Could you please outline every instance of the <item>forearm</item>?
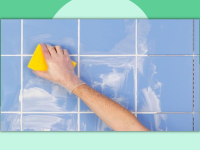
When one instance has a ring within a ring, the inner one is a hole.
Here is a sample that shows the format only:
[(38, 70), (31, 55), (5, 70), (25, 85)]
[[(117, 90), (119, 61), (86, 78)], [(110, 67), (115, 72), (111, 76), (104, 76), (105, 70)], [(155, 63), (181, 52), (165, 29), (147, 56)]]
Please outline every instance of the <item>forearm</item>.
[(84, 101), (87, 106), (98, 116), (100, 117), (103, 122), (104, 122), (113, 129), (117, 131), (148, 131), (148, 129), (143, 126), (132, 113), (114, 101), (108, 98), (91, 88), (85, 84), (77, 87), (73, 90), (73, 93), (79, 97), (80, 97), (80, 99)]

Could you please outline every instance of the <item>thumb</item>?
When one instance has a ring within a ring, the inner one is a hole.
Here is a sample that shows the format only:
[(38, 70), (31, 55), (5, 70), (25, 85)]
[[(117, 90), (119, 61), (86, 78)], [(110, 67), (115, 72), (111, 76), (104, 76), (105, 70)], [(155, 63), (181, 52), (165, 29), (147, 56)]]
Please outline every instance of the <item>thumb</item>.
[(33, 73), (40, 77), (47, 79), (48, 79), (48, 72), (46, 71), (37, 71), (33, 70)]

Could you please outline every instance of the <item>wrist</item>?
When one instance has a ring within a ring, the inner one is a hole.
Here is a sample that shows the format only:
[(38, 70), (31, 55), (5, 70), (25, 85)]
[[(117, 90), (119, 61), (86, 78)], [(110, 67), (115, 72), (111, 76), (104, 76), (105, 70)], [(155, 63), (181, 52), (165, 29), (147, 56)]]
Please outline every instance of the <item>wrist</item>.
[(72, 75), (69, 75), (66, 77), (65, 78), (62, 83), (61, 83), (63, 87), (64, 87), (68, 90), (67, 91), (71, 93), (76, 87), (80, 85), (85, 84), (83, 81), (78, 78), (75, 74), (70, 74)]

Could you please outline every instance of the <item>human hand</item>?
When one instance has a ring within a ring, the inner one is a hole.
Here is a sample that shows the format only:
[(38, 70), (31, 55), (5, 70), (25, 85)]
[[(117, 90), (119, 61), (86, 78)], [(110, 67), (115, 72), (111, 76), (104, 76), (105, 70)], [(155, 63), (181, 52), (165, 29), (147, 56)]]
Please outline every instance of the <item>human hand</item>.
[(32, 71), (38, 76), (44, 78), (53, 82), (61, 85), (67, 89), (70, 94), (73, 90), (73, 89), (80, 85), (85, 84), (85, 83), (78, 78), (75, 74), (73, 65), (69, 55), (66, 49), (62, 50), (60, 46), (56, 46), (54, 47), (48, 44), (41, 44), (42, 49), (46, 62), (48, 66), (48, 70), (46, 71)]

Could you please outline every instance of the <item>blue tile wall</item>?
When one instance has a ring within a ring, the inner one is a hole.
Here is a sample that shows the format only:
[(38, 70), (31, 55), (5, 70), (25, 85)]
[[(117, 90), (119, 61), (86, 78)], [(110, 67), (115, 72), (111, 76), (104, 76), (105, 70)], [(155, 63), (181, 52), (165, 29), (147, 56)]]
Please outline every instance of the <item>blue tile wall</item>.
[(68, 49), (69, 54), (77, 54), (78, 30), (77, 32), (78, 26), (77, 24), (78, 20), (76, 19), (66, 19), (60, 20), (54, 19), (56, 20), (44, 19), (40, 20), (36, 19), (28, 19), (24, 20), (24, 43), (23, 41), (24, 51), (23, 49), (24, 54), (32, 54), (39, 43), (46, 43), (50, 44), (54, 46), (59, 45), (64, 49)]
[(6, 114), (1, 113), (1, 131), (20, 131), (21, 125), (21, 114), (13, 113), (9, 114), (5, 113)]
[(10, 57), (4, 56), (6, 57), (1, 57), (1, 111), (17, 111), (21, 110), (20, 96), (21, 82), (21, 57), (14, 56)]
[(194, 131), (199, 131), (199, 114), (194, 114)]
[(195, 65), (194, 84), (195, 87), (193, 88), (195, 89), (194, 92), (195, 107), (195, 112), (199, 112), (199, 58), (197, 55), (195, 58), (195, 64), (193, 65)]
[[(80, 76), (83, 81), (91, 87), (101, 93), (117, 102), (126, 108), (131, 111), (134, 111), (135, 105), (135, 101), (134, 92), (135, 94), (134, 85), (134, 81), (133, 68), (135, 68), (135, 58), (133, 57), (82, 57), (80, 61)], [(80, 104), (80, 110), (85, 112), (86, 111), (91, 111), (83, 101), (81, 101)]]
[[(69, 94), (65, 88), (50, 81), (41, 78), (37, 76), (33, 73), (31, 69), (27, 68), (27, 65), (31, 58), (32, 57), (24, 57), (23, 62), (24, 62), (23, 71), (24, 75), (23, 88), (23, 111), (28, 112), (56, 112), (65, 111), (63, 112), (73, 111), (77, 111), (77, 97), (73, 94)], [(77, 62), (77, 58), (75, 57), (71, 57), (71, 59)], [(77, 66), (75, 69), (77, 74)]]
[(195, 52), (195, 54), (199, 54), (199, 19), (195, 19), (194, 22), (194, 42), (195, 40), (194, 44), (195, 48), (194, 46)]
[(147, 128), (152, 131), (193, 131), (193, 115), (191, 114), (138, 114), (138, 120)]
[(193, 20), (191, 19), (152, 19), (148, 20), (144, 19), (139, 19), (138, 22), (138, 54), (193, 54), (193, 24)]
[(77, 114), (24, 114), (23, 117), (23, 124), (22, 122), (23, 127), (23, 131), (77, 131)]
[(113, 131), (110, 127), (103, 122), (97, 115), (93, 114), (80, 114), (80, 131)]
[(153, 56), (149, 57), (138, 57), (138, 65), (143, 67), (138, 69), (138, 111), (143, 112), (192, 112), (193, 110), (193, 65), (192, 66), (193, 58), (191, 57), (182, 57), (164, 56), (156, 57), (158, 56)]
[(1, 54), (5, 55), (14, 54), (21, 54), (21, 20), (19, 19), (2, 19), (1, 22)]
[[(137, 112), (137, 117), (140, 122), (149, 129), (153, 131), (199, 131), (199, 19), (193, 19), (107, 19), (58, 19), (54, 20), (48, 19), (1, 19), (1, 131), (113, 131), (110, 127), (105, 124), (81, 99), (79, 104), (78, 99), (74, 94), (70, 94), (61, 86), (36, 76), (27, 66), (36, 47), (41, 42), (53, 45), (60, 45), (63, 49), (67, 49), (72, 60), (78, 63), (74, 73), (80, 74), (80, 78), (91, 87), (125, 107), (134, 114)], [(22, 63), (21, 65), (21, 50), (23, 50)], [(22, 95), (20, 95), (21, 86), (21, 82), (23, 83), (22, 88)], [(193, 76), (194, 78), (194, 91), (193, 88)], [(23, 77), (21, 81), (21, 69)], [(21, 106), (21, 97), (22, 99), (22, 109)], [(195, 56), (193, 56), (193, 47)], [(194, 60), (194, 69), (193, 66), (193, 58)], [(193, 103), (193, 95), (194, 97), (194, 106)]]
[(81, 26), (80, 27), (80, 31), (81, 37), (80, 35), (81, 49), (81, 54), (135, 54), (135, 20), (133, 19), (81, 19), (80, 22)]

